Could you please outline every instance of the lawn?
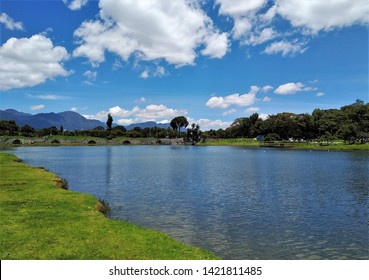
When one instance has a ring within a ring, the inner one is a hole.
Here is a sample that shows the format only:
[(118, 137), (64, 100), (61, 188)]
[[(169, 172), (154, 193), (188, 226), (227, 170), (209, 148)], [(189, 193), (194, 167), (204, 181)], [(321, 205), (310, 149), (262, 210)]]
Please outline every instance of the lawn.
[(56, 175), (47, 171), (42, 168), (32, 167), (23, 163), (13, 155), (0, 152), (0, 213), (0, 259), (67, 259), (71, 260), (82, 259), (88, 260), (93, 259), (164, 259), (218, 259), (214, 255), (202, 249), (181, 243), (163, 233), (139, 227), (125, 221), (108, 219), (97, 210), (98, 199), (91, 195), (78, 193), (58, 187), (60, 180)]

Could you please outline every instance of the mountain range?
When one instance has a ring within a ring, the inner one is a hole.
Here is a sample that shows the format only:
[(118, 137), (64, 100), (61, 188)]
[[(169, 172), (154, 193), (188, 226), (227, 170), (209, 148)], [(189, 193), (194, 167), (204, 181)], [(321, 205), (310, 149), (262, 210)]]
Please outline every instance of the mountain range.
[[(106, 124), (98, 120), (92, 120), (88, 119), (81, 115), (77, 113), (72, 111), (68, 111), (57, 113), (41, 113), (33, 115), (28, 113), (24, 113), (13, 109), (7, 109), (5, 110), (0, 110), (0, 120), (14, 120), (17, 124), (19, 126), (29, 125), (37, 129), (48, 128), (54, 126), (58, 128), (61, 126), (63, 126), (65, 130), (84, 130), (93, 129), (99, 126), (102, 126), (106, 128)], [(155, 122), (151, 121), (147, 122), (133, 124), (126, 126), (127, 131), (137, 127), (143, 128), (154, 127), (167, 128), (171, 126), (168, 124), (159, 124)], [(116, 124), (112, 125), (115, 126)]]

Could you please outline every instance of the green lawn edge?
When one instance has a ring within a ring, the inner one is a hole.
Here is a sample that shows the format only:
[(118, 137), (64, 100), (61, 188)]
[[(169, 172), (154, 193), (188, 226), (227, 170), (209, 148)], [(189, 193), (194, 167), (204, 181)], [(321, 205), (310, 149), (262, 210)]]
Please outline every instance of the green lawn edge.
[(125, 221), (109, 219), (95, 209), (99, 200), (92, 195), (75, 192), (58, 187), (59, 178), (54, 174), (42, 168), (32, 167), (21, 162), (15, 155), (0, 152), (0, 229), (0, 259), (5, 260), (65, 260), (195, 260), (220, 259), (215, 255), (200, 248), (188, 245), (175, 240), (164, 233), (137, 226)]
[(222, 139), (210, 141), (203, 143), (199, 143), (196, 145), (203, 146), (240, 146), (244, 147), (267, 148), (283, 148), (287, 149), (310, 150), (319, 150), (356, 151), (358, 150), (363, 151), (369, 151), (369, 143), (361, 144), (350, 144), (340, 141), (329, 143), (317, 143), (313, 142), (309, 143), (303, 142), (289, 142), (277, 141), (272, 143), (264, 142), (260, 142), (252, 139), (242, 138), (236, 138), (232, 139)]

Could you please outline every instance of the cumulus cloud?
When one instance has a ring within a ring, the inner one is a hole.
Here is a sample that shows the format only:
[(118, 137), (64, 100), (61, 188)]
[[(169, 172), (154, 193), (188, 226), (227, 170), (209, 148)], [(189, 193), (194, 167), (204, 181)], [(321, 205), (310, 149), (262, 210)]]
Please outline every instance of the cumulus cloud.
[(207, 131), (213, 129), (220, 129), (220, 128), (224, 129), (228, 127), (233, 123), (231, 122), (227, 122), (217, 119), (219, 120), (202, 119), (200, 119), (196, 121), (192, 121), (189, 123), (195, 123), (199, 125), (200, 126), (200, 130), (205, 131)]
[(187, 117), (187, 119), (190, 124), (194, 123), (199, 125), (200, 126), (200, 130), (204, 131), (208, 131), (212, 129), (216, 129), (214, 130), (220, 129), (224, 129), (228, 127), (233, 123), (231, 122), (226, 122), (218, 119), (216, 120), (207, 119), (203, 118), (198, 119), (194, 119), (190, 117)]
[(39, 105), (35, 105), (30, 107), (31, 110), (40, 110), (46, 107), (44, 106), (46, 105), (40, 104)]
[(66, 4), (67, 5), (69, 9), (74, 10), (79, 10), (88, 3), (88, 0), (63, 0), (64, 4)]
[(226, 108), (232, 105), (236, 105), (242, 107), (250, 106), (250, 105), (254, 104), (257, 100), (256, 95), (260, 88), (256, 86), (252, 86), (249, 93), (241, 94), (237, 93), (222, 97), (213, 96), (206, 102), (206, 106), (210, 108)]
[(229, 44), (227, 34), (216, 29), (212, 21), (203, 11), (197, 1), (188, 0), (167, 1), (153, 0), (149, 1), (111, 0), (100, 0), (100, 20), (84, 22), (74, 33), (75, 37), (79, 39), (80, 46), (74, 50), (73, 55), (77, 57), (82, 56), (87, 57), (91, 63), (97, 65), (105, 60), (105, 52), (108, 51), (116, 54), (126, 61), (133, 55), (139, 60), (152, 61), (162, 59), (175, 66), (192, 65), (198, 55), (197, 51), (203, 47), (200, 54), (213, 58), (221, 58), (227, 53)]
[(335, 1), (331, 0), (323, 1), (312, 1), (290, 0), (276, 0), (277, 12), (283, 17), (289, 21), (295, 27), (301, 27), (315, 34), (322, 30), (329, 31), (335, 28), (338, 28), (350, 26), (354, 24), (369, 24), (369, 2), (366, 0), (345, 0)]
[(15, 22), (10, 16), (3, 12), (3, 13), (0, 14), (0, 23), (4, 24), (7, 29), (14, 30), (24, 30), (24, 27), (22, 22)]
[(256, 17), (256, 12), (264, 6), (268, 1), (264, 0), (242, 1), (236, 0), (216, 0), (216, 3), (220, 5), (219, 10), (219, 14), (232, 17), (235, 25), (234, 26), (232, 32), (234, 38), (238, 39), (242, 37), (243, 35), (251, 30), (253, 26), (253, 22)]
[(259, 118), (261, 118), (263, 120), (265, 120), (269, 118), (269, 114), (261, 113), (259, 114)]
[[(128, 123), (128, 119), (131, 123), (135, 122), (156, 121), (160, 121), (166, 119), (171, 119), (179, 115), (187, 115), (187, 111), (182, 109), (177, 109), (169, 108), (163, 104), (159, 105), (152, 104), (145, 107), (146, 108), (141, 108), (138, 106), (133, 107), (131, 110), (125, 109), (118, 106), (111, 107), (108, 111), (101, 111), (95, 114), (91, 115), (83, 115), (89, 119), (97, 119), (102, 121), (106, 119), (107, 114), (111, 114), (115, 118), (117, 122), (123, 124), (124, 122)], [(118, 121), (121, 120), (121, 122)]]
[(261, 93), (262, 92), (266, 93), (273, 89), (273, 86), (269, 85), (265, 85), (267, 86), (263, 86), (261, 89)]
[[(265, 49), (264, 53), (269, 54), (295, 55), (304, 53), (307, 49), (308, 40), (312, 35), (316, 35), (322, 31), (327, 32), (339, 28), (348, 27), (356, 24), (367, 25), (369, 22), (369, 2), (366, 0), (341, 0), (337, 1), (333, 0), (320, 1), (284, 0), (277, 0), (273, 1), (263, 0), (242, 1), (234, 0), (216, 0), (215, 2), (219, 7), (219, 14), (231, 18), (233, 22), (232, 36), (242, 44), (247, 45), (256, 45), (263, 44), (272, 40), (278, 40), (273, 42)], [(285, 29), (279, 33), (275, 31), (273, 24), (277, 21), (287, 21), (290, 25), (285, 25)], [(291, 36), (295, 38), (300, 37), (298, 41)]]
[(303, 91), (305, 88), (304, 84), (300, 83), (302, 82), (295, 83), (291, 82), (279, 86), (274, 92), (277, 94), (284, 95), (295, 94), (295, 93)]
[(227, 33), (213, 33), (215, 34), (211, 34), (204, 39), (204, 42), (206, 46), (201, 52), (202, 55), (211, 57), (212, 58), (222, 58), (227, 52), (229, 48), (229, 44), (228, 35)]
[(266, 96), (262, 99), (263, 102), (267, 102), (271, 101), (271, 98), (270, 98)]
[(63, 61), (67, 60), (69, 56), (67, 51), (64, 47), (58, 46), (54, 47), (52, 41), (48, 38), (42, 35), (35, 35), (30, 38), (11, 38), (0, 47), (0, 90), (8, 90), (14, 88), (19, 88), (33, 86), (43, 83), (47, 80), (60, 76), (67, 76), (71, 73), (64, 69)]
[(321, 97), (325, 95), (326, 94), (322, 92), (318, 92), (316, 95), (317, 97)]

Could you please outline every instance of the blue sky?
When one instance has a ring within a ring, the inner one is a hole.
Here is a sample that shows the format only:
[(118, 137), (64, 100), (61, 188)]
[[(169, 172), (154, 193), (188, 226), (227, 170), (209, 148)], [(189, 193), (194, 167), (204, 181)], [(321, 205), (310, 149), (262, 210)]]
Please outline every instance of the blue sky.
[(369, 103), (368, 84), (368, 46), (369, 2), (365, 0), (340, 0), (320, 1), (298, 0), (214, 0), (210, 1), (190, 0), (139, 0), (50, 0), (46, 1), (28, 0), (0, 0), (0, 109), (12, 108), (29, 113), (75, 111), (87, 117), (105, 121), (108, 113), (112, 114), (114, 122), (124, 125), (151, 120), (159, 122), (166, 122), (179, 115), (184, 115), (192, 122), (199, 123), (202, 130), (226, 128), (238, 117), (245, 117), (256, 112), (263, 118), (281, 112), (310, 113), (316, 108), (336, 108), (353, 103), (357, 98)]

